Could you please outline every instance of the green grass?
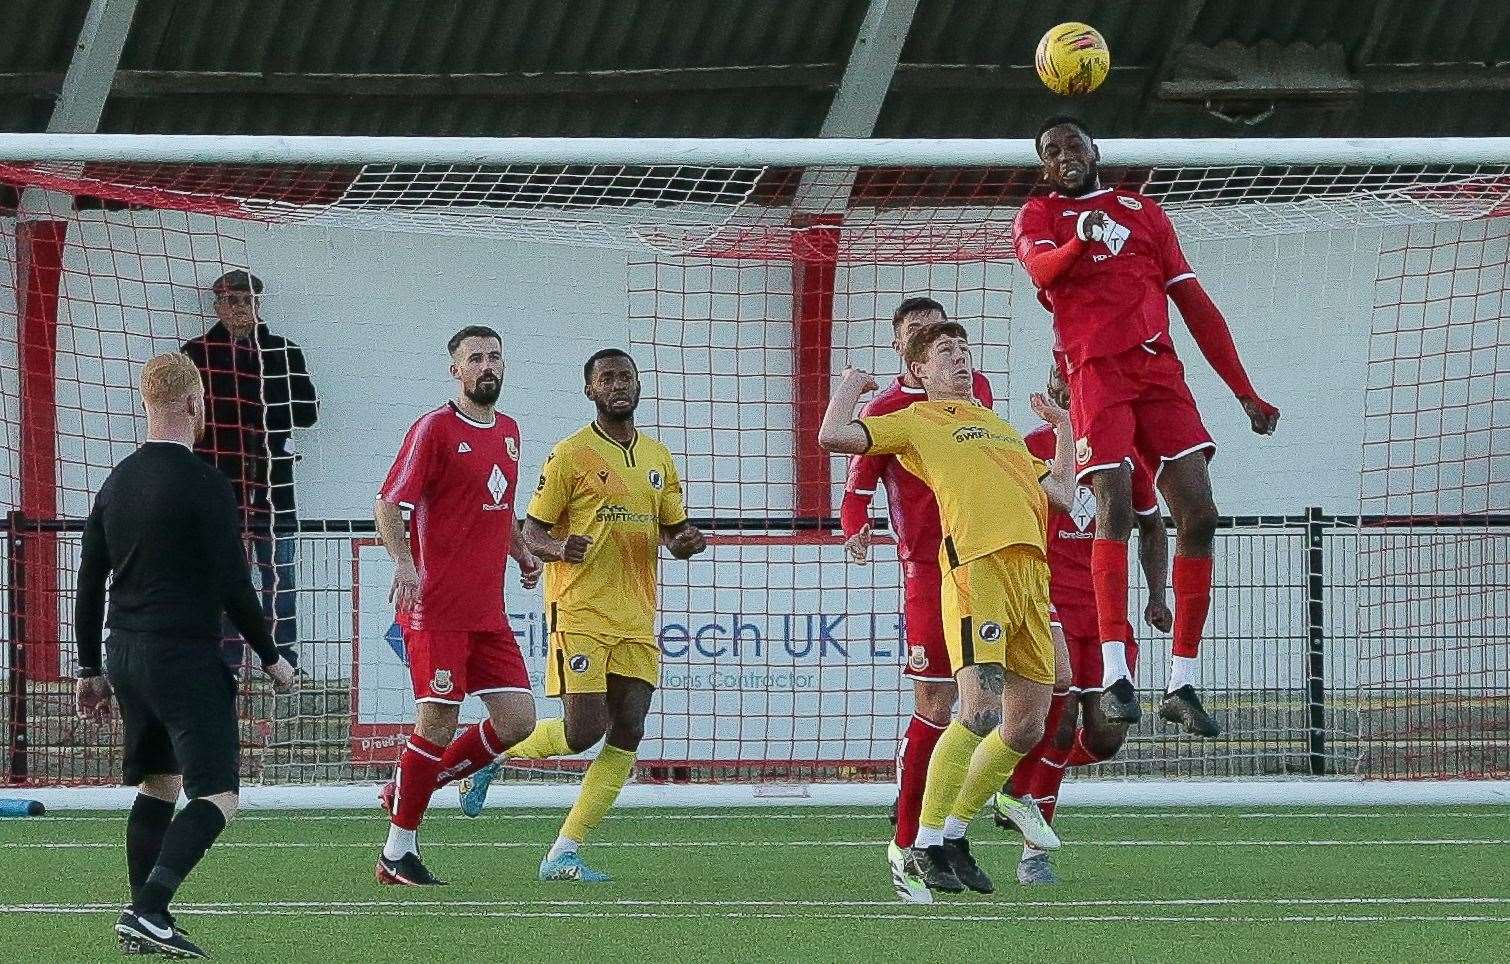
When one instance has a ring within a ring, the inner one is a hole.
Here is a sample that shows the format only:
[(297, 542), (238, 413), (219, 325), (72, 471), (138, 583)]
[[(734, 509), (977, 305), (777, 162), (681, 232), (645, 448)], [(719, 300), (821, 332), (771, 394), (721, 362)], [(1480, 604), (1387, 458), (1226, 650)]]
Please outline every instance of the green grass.
[[(423, 890), (380, 887), (372, 878), (374, 855), (386, 828), (379, 814), (254, 811), (234, 823), (178, 895), (179, 920), (219, 961), (864, 960), (869, 961), (1060, 960), (1489, 960), (1502, 958), (1510, 915), (1510, 810), (1499, 808), (1153, 811), (1065, 810), (1057, 824), (1068, 842), (1054, 862), (1064, 884), (1029, 890), (1014, 883), (1020, 841), (980, 820), (972, 836), (977, 856), (1000, 886), (997, 895), (947, 898), (927, 908), (894, 903), (883, 855), (889, 825), (879, 809), (621, 811), (607, 819), (583, 854), (617, 878), (609, 885), (537, 883), (535, 867), (558, 826), (560, 813), (492, 810), (476, 821), (437, 810), (421, 834), (427, 861), (451, 886)], [(0, 824), (0, 960), (27, 962), (116, 960), (111, 925), (124, 896), (123, 814), (64, 813)]]

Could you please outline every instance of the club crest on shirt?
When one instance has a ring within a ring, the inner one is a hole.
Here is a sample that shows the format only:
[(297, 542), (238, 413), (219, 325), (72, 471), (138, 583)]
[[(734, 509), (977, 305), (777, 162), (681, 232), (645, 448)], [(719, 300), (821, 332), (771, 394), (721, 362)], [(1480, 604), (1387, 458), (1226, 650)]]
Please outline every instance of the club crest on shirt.
[(512, 436), (505, 437), (505, 448), (510, 459), (517, 462), (519, 458), (519, 452), (517, 442)]
[(454, 686), (451, 671), (444, 669), (437, 669), (434, 673), (430, 685), (431, 691), (438, 695), (445, 695), (452, 692)]
[(986, 621), (980, 626), (979, 633), (981, 639), (985, 641), (990, 642), (1000, 639), (1002, 632), (1002, 625), (993, 621)]
[(1142, 205), (1140, 201), (1134, 198), (1120, 195), (1117, 195), (1116, 198), (1119, 203), (1132, 210), (1137, 211), (1142, 209)]
[(582, 654), (578, 654), (571, 657), (568, 663), (569, 668), (574, 672), (579, 674), (584, 672), (589, 668), (590, 662), (588, 657)]
[(1076, 442), (1076, 459), (1077, 465), (1084, 466), (1089, 464), (1092, 453), (1090, 444), (1087, 437), (1081, 437)]
[(920, 673), (926, 671), (928, 667), (928, 660), (925, 647), (921, 645), (912, 645), (909, 651), (909, 655), (907, 665), (909, 670), (913, 672)]
[(650, 469), (647, 474), (648, 481), (652, 488), (658, 491), (662, 489), (664, 483), (662, 475), (657, 469)]

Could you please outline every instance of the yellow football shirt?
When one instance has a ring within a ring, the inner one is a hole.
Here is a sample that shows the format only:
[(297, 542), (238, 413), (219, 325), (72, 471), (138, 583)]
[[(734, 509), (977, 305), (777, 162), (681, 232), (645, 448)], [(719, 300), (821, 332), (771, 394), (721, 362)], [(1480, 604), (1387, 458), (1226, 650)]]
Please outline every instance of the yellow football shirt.
[(937, 499), (944, 534), (943, 557), (950, 569), (1008, 546), (1025, 545), (1044, 553), (1048, 500), (1039, 483), (1048, 472), (1046, 465), (1030, 453), (1016, 429), (992, 411), (969, 401), (926, 400), (890, 414), (858, 419), (870, 437), (868, 453), (897, 455), (903, 467), (928, 485)]
[(658, 441), (639, 432), (629, 447), (620, 445), (592, 423), (559, 442), (548, 457), (527, 515), (550, 527), (553, 537), (564, 539), (568, 534), (587, 535), (593, 540), (582, 563), (550, 562), (545, 567), (545, 597), (551, 632), (585, 633), (622, 638), (653, 639), (657, 594), (657, 571), (662, 525), (676, 525), (687, 518), (679, 476), (669, 451)]

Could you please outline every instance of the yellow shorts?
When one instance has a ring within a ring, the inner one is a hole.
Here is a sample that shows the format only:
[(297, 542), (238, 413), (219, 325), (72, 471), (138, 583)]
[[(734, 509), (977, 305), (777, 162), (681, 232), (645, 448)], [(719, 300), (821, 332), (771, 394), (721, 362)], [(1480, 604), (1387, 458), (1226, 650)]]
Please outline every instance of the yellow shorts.
[(1049, 624), (1048, 568), (1041, 553), (1028, 546), (1014, 544), (949, 570), (945, 564), (941, 603), (946, 642), (954, 674), (969, 665), (995, 664), (1029, 680), (1053, 685), (1055, 678), (1055, 650)]
[(581, 633), (555, 632), (550, 634), (546, 666), (546, 696), (556, 697), (566, 694), (604, 693), (607, 687), (607, 676), (611, 674), (643, 680), (653, 686), (658, 686), (660, 653), (655, 641), (648, 639), (624, 638)]

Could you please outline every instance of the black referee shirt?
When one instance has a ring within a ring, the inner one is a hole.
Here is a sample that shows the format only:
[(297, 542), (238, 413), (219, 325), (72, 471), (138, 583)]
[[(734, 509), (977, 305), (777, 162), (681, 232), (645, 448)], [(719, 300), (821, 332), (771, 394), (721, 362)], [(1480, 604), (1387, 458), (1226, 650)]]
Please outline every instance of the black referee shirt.
[(94, 674), (100, 670), (107, 576), (112, 575), (108, 622), (111, 630), (176, 638), (205, 638), (207, 645), (220, 640), (222, 610), (267, 665), (279, 657), (252, 584), (241, 537), (239, 514), (228, 479), (181, 443), (151, 440), (115, 467), (98, 492), (84, 532), (74, 614), (80, 671)]

